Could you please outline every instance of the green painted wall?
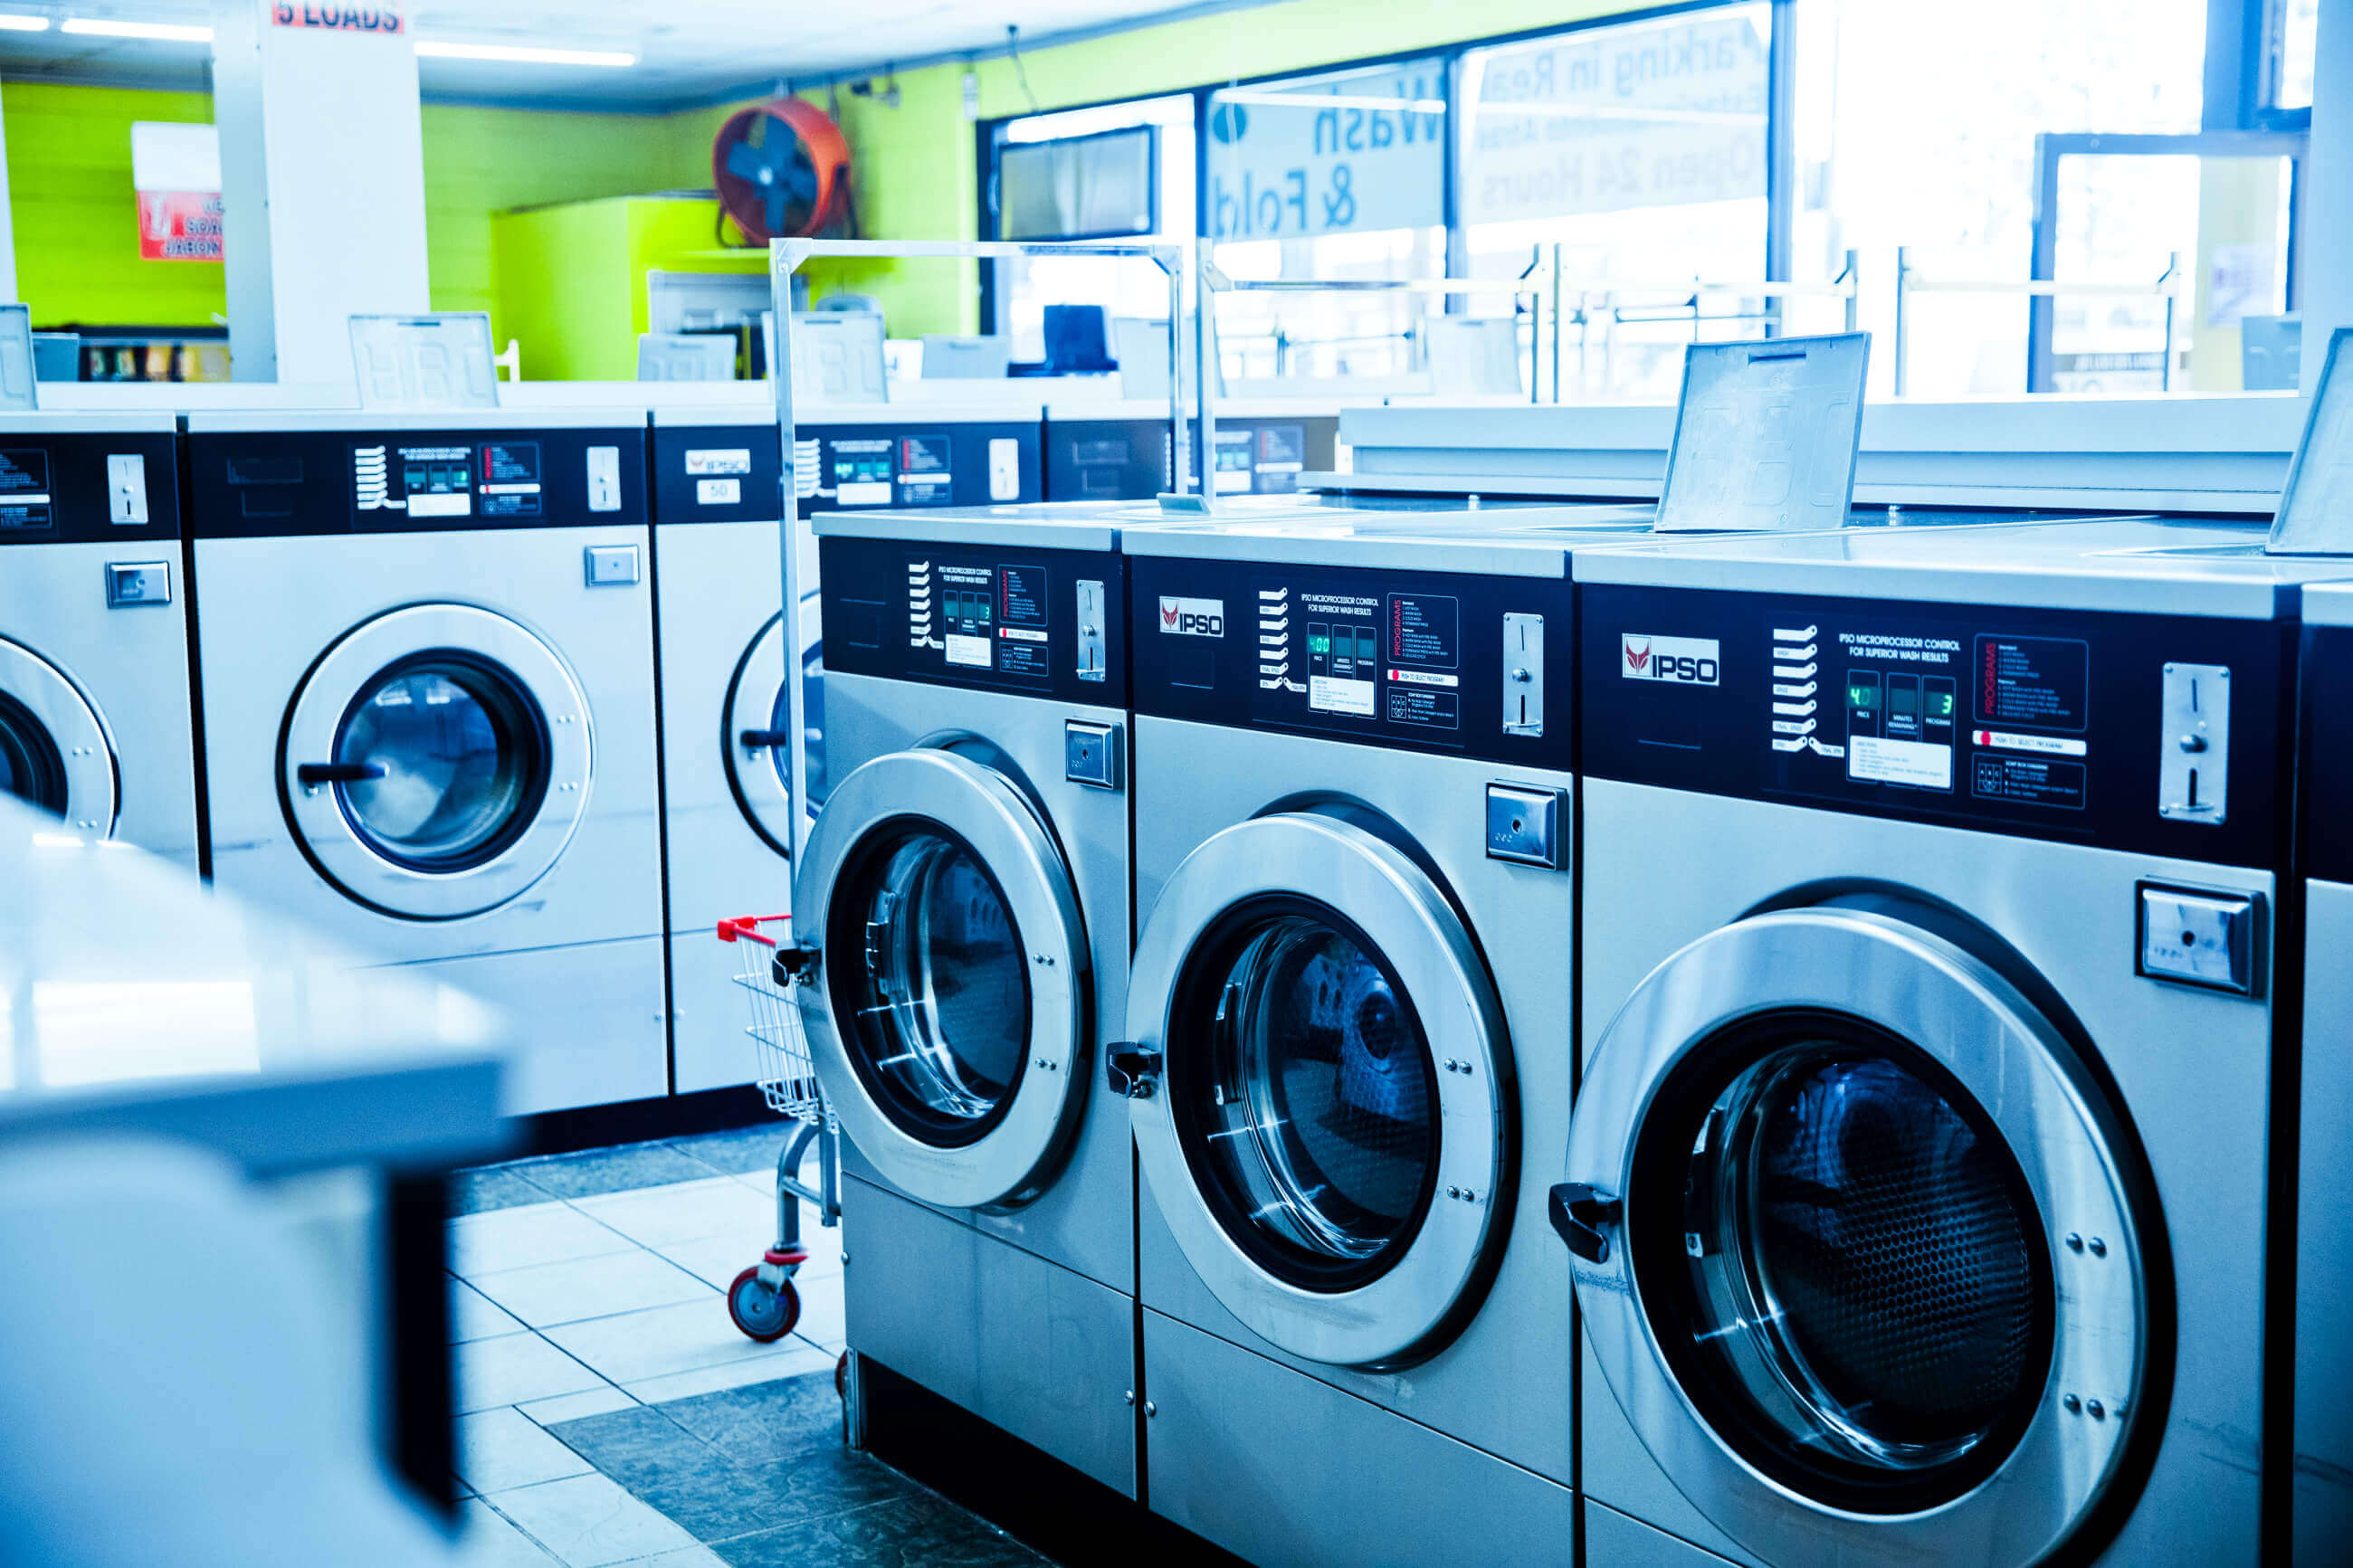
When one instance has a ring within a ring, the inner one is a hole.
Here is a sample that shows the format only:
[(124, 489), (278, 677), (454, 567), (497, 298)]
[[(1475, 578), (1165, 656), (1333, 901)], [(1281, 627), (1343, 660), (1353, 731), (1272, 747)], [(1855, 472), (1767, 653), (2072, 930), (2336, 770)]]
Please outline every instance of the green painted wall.
[(223, 268), (219, 263), (146, 261), (140, 259), (137, 206), (132, 181), (130, 127), (134, 120), (210, 122), (212, 102), (206, 94), (104, 89), (10, 82), (1, 93), (19, 292), (37, 329), (69, 323), (207, 326), (225, 307)]

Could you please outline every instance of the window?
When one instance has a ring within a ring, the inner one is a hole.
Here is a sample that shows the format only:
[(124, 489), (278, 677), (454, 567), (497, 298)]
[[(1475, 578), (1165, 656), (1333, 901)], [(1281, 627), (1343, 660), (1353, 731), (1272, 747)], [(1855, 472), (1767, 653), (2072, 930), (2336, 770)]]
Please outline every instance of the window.
[(1680, 384), (1683, 348), (1695, 337), (1758, 336), (1768, 318), (1764, 299), (1674, 286), (1760, 281), (1767, 277), (1771, 7), (1761, 4), (1717, 7), (1464, 53), (1459, 208), (1471, 276), (1515, 276), (1535, 262), (1558, 266), (1562, 281), (1560, 398), (1672, 398)]
[(2251, 0), (2264, 5), (2273, 33), (2266, 96), (2268, 108), (2280, 110), (2309, 110), (2313, 103), (2319, 0)]
[[(1115, 317), (1166, 322), (1169, 293), (1166, 276), (1153, 261), (1139, 258), (1107, 261), (1081, 258), (1037, 258), (999, 262), (996, 274), (996, 331), (1009, 334), (1014, 360), (1034, 362), (1044, 359), (1043, 308), (1047, 304), (1101, 304)], [(1158, 227), (1149, 239), (1189, 245), (1197, 214), (1193, 97), (1190, 93), (1022, 118), (1005, 122), (997, 129), (997, 147), (1092, 136), (1145, 126), (1157, 128)], [(1000, 233), (993, 190), (987, 232)]]
[[(1430, 58), (1305, 78), (1219, 89), (1208, 96), (1206, 226), (1216, 265), (1236, 279), (1388, 280), (1443, 276), (1446, 267), (1447, 61)], [(1225, 296), (1218, 309), (1219, 341), (1227, 381), (1304, 376), (1395, 377), (1416, 368), (1415, 336), (1424, 311), (1443, 309), (1431, 296), (1383, 292), (1244, 293)]]

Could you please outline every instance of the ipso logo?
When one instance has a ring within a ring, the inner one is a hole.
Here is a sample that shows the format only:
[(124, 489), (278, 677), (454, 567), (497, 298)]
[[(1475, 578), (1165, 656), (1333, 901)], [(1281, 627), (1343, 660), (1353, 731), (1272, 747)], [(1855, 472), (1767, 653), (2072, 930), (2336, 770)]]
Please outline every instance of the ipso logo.
[(1160, 630), (1165, 634), (1222, 637), (1225, 616), (1222, 600), (1163, 596), (1160, 600)]
[(1626, 679), (1717, 687), (1720, 674), (1720, 651), (1718, 640), (1623, 634), (1620, 675)]

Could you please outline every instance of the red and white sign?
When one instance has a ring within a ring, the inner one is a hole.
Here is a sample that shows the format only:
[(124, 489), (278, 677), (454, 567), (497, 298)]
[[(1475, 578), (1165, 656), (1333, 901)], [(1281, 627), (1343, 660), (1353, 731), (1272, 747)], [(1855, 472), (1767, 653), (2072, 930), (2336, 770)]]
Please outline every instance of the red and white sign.
[(272, 21), (276, 26), (353, 32), (379, 35), (398, 35), (406, 31), (399, 5), (342, 5), (331, 3), (294, 4), (278, 0), (272, 5)]
[(217, 192), (166, 192), (137, 191), (140, 223), (140, 256), (146, 260), (220, 262), (224, 259), (221, 195)]

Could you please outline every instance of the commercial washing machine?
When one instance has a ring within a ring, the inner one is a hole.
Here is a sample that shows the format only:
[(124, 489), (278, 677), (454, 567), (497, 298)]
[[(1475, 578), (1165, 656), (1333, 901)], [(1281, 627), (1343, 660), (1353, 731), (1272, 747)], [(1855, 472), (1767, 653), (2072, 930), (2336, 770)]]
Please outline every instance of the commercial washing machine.
[(667, 1091), (652, 626), (642, 414), (470, 412), (430, 416), (352, 412), (190, 415), (186, 439), (212, 868), (216, 881), (506, 1009), (522, 1047), (511, 1079), (512, 1111), (531, 1112), (658, 1096)]
[(1124, 577), (1115, 529), (1039, 507), (978, 511), (821, 515), (817, 519), (827, 638), (825, 766), (833, 782), (803, 854), (793, 902), (797, 940), (815, 962), (798, 994), (816, 1066), (847, 1136), (842, 1194), (848, 1345), (1130, 1498), (1137, 1489), (1132, 1156), (1124, 1103), (1095, 1088), (1103, 1045), (1123, 1019), (1130, 932)]
[(134, 843), (195, 872), (199, 866), (196, 793), (174, 417), (163, 414), (0, 414), (0, 792), (16, 795), (59, 817), (77, 834)]
[(811, 763), (820, 764), (819, 616), (814, 535), (805, 535), (797, 658), (787, 660), (781, 612), (781, 499), (778, 437), (773, 413), (656, 406), (652, 411), (650, 462), (659, 686), (673, 1083), (680, 1093), (748, 1082), (755, 1063), (742, 1032), (743, 997), (729, 970), (713, 957), (712, 928), (722, 919), (788, 908), (793, 819), (785, 672), (790, 663), (803, 668)]
[(1577, 1549), (1567, 1264), (1545, 1222), (1546, 1157), (1567, 1138), (1573, 902), (1568, 545), (1575, 538), (1418, 534), (1443, 521), (1328, 518), (1124, 531), (1134, 636), (1136, 909), (1145, 912), (1128, 995), (1127, 1037), (1106, 1066), (1130, 1105), (1141, 1170), (1138, 1249), (1150, 1508), (1220, 1546), (1259, 1563), (1574, 1562)]
[(2266, 561), (2259, 530), (2148, 521), (1640, 544), (1579, 553), (1582, 1079), (1552, 1216), (1574, 1259), (1585, 1342), (1580, 1456), (1588, 1563), (1817, 1563), (2257, 1561), (2265, 1522), (2264, 1298), (2278, 908), (2288, 795), (2296, 584), (2328, 568)]
[(2298, 1200), (2296, 1213), (2294, 1454), (2294, 1561), (2315, 1565), (2339, 1560), (2353, 1534), (2353, 1304), (2347, 1296), (2353, 1276), (2353, 968), (2345, 960), (2353, 948), (2353, 584), (2310, 586), (2304, 594), (2302, 657), (2303, 768), (2298, 785), (2300, 868), (2304, 879), (2305, 923)]

